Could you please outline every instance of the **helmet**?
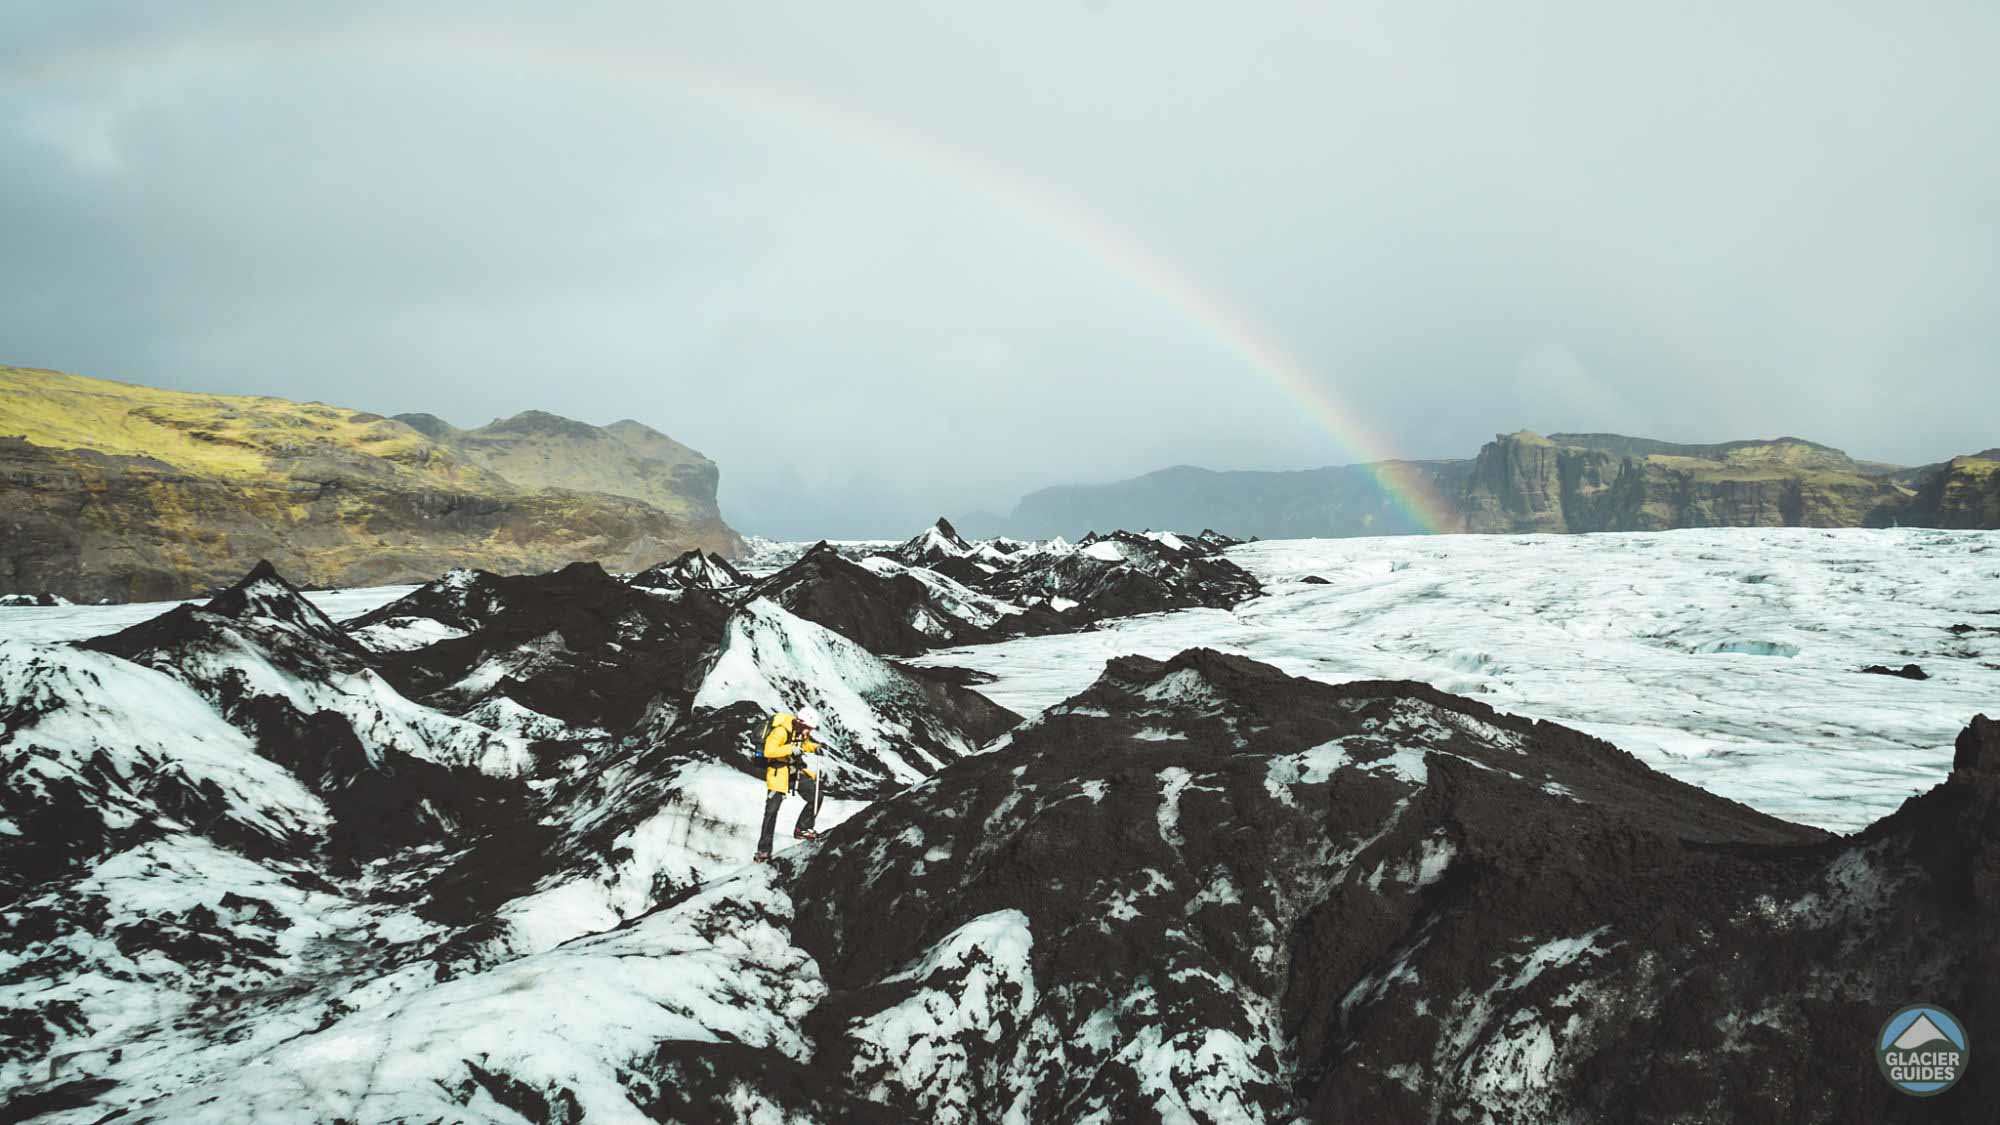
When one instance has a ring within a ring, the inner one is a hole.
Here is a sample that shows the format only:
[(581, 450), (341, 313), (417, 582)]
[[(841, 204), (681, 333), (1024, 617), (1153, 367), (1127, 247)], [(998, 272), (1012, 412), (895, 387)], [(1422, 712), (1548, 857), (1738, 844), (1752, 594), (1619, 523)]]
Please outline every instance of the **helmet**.
[(820, 725), (820, 716), (816, 709), (808, 705), (800, 708), (796, 711), (794, 717), (797, 723), (809, 729), (816, 728)]

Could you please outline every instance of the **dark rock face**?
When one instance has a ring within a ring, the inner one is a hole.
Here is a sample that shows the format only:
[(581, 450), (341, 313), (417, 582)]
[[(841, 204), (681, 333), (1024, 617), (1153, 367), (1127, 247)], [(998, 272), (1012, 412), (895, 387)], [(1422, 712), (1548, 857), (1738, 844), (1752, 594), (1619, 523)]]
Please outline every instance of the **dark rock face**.
[(1482, 450), (1457, 505), (1464, 518), (1462, 530), (1481, 532), (1568, 532), (1661, 530), (1689, 527), (1756, 526), (1850, 527), (1887, 525), (1907, 503), (1908, 492), (1833, 449), (1794, 438), (1704, 446), (1683, 446), (1612, 435), (1555, 435), (1549, 438), (1525, 432), (1498, 436)]
[[(110, 1030), (102, 997), (128, 988), (190, 1006), (171, 1025), (131, 1030), (131, 1042), (230, 1043), (254, 1036), (259, 1019), (306, 1019), (301, 1034), (346, 1015), (338, 979), (366, 982), (412, 966), (442, 982), (520, 957), (523, 938), (496, 914), (549, 886), (586, 888), (583, 900), (618, 925), (608, 902), (638, 915), (746, 859), (763, 790), (757, 738), (769, 709), (750, 702), (690, 710), (687, 695), (718, 654), (730, 609), (703, 590), (664, 596), (628, 587), (590, 564), (517, 580), (459, 571), (366, 621), (336, 626), (266, 563), (201, 606), (185, 606), (89, 645), (0, 647), (0, 818), (12, 842), (0, 851), (0, 908), (10, 920), (0, 944), (14, 968), (0, 976), (0, 1072), (15, 1077)], [(773, 681), (853, 688), (865, 711), (842, 713), (826, 701), (830, 729), (867, 734), (839, 747), (845, 768), (828, 786), (834, 798), (882, 798), (974, 750), (1019, 720), (964, 687), (901, 671), (853, 646), (833, 671), (812, 664), (814, 626), (766, 605), (758, 619), (776, 632), (752, 663)], [(623, 715), (642, 712), (628, 735), (551, 744), (478, 726), (402, 697), (384, 677), (451, 679), (481, 711), (514, 693), (573, 722), (618, 727)], [(29, 1081), (6, 1112), (56, 1110), (112, 1095), (128, 1106), (150, 1095), (95, 1075), (84, 1081)], [(484, 1097), (558, 1119), (578, 1100), (493, 1068), (465, 1098)], [(458, 672), (516, 652), (520, 638), (548, 638), (558, 658), (472, 688)], [(429, 629), (465, 633), (409, 648), (372, 646)], [(37, 978), (61, 983), (58, 999), (38, 1000), (11, 986)]]
[[(1499, 436), (1480, 451), (1461, 503), (1467, 529), (1533, 532), (1558, 532), (1568, 530), (1564, 516), (1563, 459), (1554, 443), (1525, 432)], [(1601, 470), (1592, 464), (1587, 487), (1590, 492), (1602, 489)], [(1576, 475), (1583, 478), (1583, 465), (1575, 465)]]
[(2000, 448), (1957, 458), (1935, 468), (1920, 480), (1915, 498), (1900, 518), (1906, 524), (1931, 527), (1982, 529), (2000, 527)]
[[(413, 968), (441, 982), (506, 963), (533, 943), (499, 916), (549, 888), (576, 890), (604, 929), (686, 894), (708, 873), (744, 863), (763, 793), (757, 737), (770, 709), (752, 701), (692, 709), (689, 694), (720, 657), (823, 707), (843, 767), (827, 784), (832, 800), (885, 797), (972, 752), (1019, 720), (963, 686), (900, 669), (766, 602), (743, 612), (746, 653), (724, 643), (731, 608), (707, 591), (643, 592), (585, 563), (554, 574), (511, 579), (461, 570), (360, 621), (336, 626), (266, 562), (202, 606), (184, 606), (88, 645), (0, 647), (0, 817), (13, 843), (0, 850), (0, 908), (10, 920), (0, 946), (15, 968), (0, 976), (0, 1074), (30, 1077), (6, 1112), (138, 1104), (153, 1096), (127, 1076), (41, 1082), (35, 1061), (113, 1034), (152, 1051), (239, 1042), (258, 1035), (260, 1020), (299, 1020), (298, 1035), (347, 1015), (341, 987)], [(405, 698), (389, 680), (431, 682), (490, 722), (496, 702), (526, 700), (547, 720), (604, 727), (555, 744), (478, 725)], [(575, 1117), (578, 1095), (477, 1064), (460, 1101), (489, 1100), (538, 1117)], [(725, 1081), (712, 1070), (645, 1095), (641, 1087), (689, 1062), (675, 1045), (662, 1044), (655, 1071), (632, 1072), (634, 1102), (671, 1106)], [(121, 989), (170, 998), (173, 1024), (117, 1032)], [(12, 986), (39, 979), (61, 983), (54, 1000)], [(504, 676), (471, 676), (496, 659), (508, 666)], [(576, 927), (564, 905), (556, 925)]]

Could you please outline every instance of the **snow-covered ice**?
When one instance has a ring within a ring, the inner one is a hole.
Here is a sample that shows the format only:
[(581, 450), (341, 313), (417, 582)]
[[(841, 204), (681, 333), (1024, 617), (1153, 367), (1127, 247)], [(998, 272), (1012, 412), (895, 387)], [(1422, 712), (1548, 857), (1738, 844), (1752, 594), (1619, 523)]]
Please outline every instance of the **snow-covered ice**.
[(887, 778), (902, 786), (920, 781), (928, 774), (916, 763), (928, 758), (930, 768), (980, 749), (960, 732), (940, 728), (923, 707), (924, 688), (912, 678), (841, 634), (793, 615), (769, 600), (757, 597), (741, 608), (730, 620), (724, 640), (694, 697), (695, 709), (718, 709), (743, 700), (757, 704), (767, 715), (811, 705), (823, 715), (820, 735), (826, 740), (819, 767), (838, 777), (853, 774), (853, 781)]
[[(689, 887), (714, 881), (744, 868), (757, 840), (763, 812), (762, 790), (754, 779), (717, 762), (696, 760), (677, 767), (672, 782), (673, 797), (658, 812), (616, 838), (611, 865), (591, 878), (567, 873), (551, 879), (546, 887), (501, 908), (497, 915), (515, 930), (520, 951), (540, 952), (585, 934), (610, 930), (653, 909), (659, 886)], [(866, 801), (824, 798), (815, 823), (821, 832), (829, 831), (868, 806)], [(791, 832), (805, 804), (791, 799), (781, 809), (773, 850), (779, 852), (803, 845)], [(586, 800), (570, 813), (569, 832), (580, 837), (613, 811)], [(621, 764), (605, 786), (609, 792), (623, 794), (632, 784)]]
[(967, 1043), (994, 1046), (1031, 1016), (1037, 999), (1030, 955), (1033, 942), (1028, 916), (1010, 908), (976, 918), (944, 937), (914, 965), (883, 980), (885, 985), (909, 985), (913, 992), (901, 1002), (856, 1022), (848, 1031), (857, 1044), (847, 1066), (856, 1079), (873, 1082), (872, 1098), (894, 1093), (915, 1102), (940, 1125), (977, 1120), (965, 1098), (980, 1065)]
[[(2000, 533), (1923, 530), (1716, 529), (1584, 536), (1449, 536), (1260, 542), (1232, 548), (1226, 554), (1265, 583), (1269, 594), (1229, 610), (1196, 609), (1109, 622), (1097, 630), (935, 652), (916, 663), (973, 668), (999, 677), (978, 689), (1002, 705), (1031, 716), (1086, 687), (1111, 657), (1131, 653), (1162, 659), (1197, 644), (1243, 654), (1319, 680), (1413, 679), (1481, 699), (1502, 710), (1566, 723), (1610, 740), (1663, 771), (1778, 816), (1841, 831), (1859, 829), (1945, 777), (1954, 738), (1973, 713), (2000, 711)], [(1920, 663), (1930, 680), (1859, 674), (1864, 665)]]
[[(0, 607), (0, 639), (58, 642), (82, 640), (109, 634), (153, 619), (184, 603), (170, 601), (125, 603), (112, 605), (67, 605), (51, 607)], [(417, 590), (417, 585), (399, 585), (322, 591), (302, 591), (303, 596), (335, 622), (348, 620), (389, 604)], [(189, 599), (188, 605), (204, 606), (208, 597)]]
[(743, 1044), (795, 1059), (807, 1051), (796, 1025), (825, 991), (816, 967), (783, 930), (792, 906), (764, 869), (755, 868), (634, 925), (380, 1003), (288, 1040), (227, 1077), (143, 1108), (140, 1120), (161, 1122), (488, 1121), (521, 1121), (488, 1086), (495, 1073), (569, 1093), (570, 1120), (644, 1121), (627, 1084), (652, 1052), (673, 1041)]

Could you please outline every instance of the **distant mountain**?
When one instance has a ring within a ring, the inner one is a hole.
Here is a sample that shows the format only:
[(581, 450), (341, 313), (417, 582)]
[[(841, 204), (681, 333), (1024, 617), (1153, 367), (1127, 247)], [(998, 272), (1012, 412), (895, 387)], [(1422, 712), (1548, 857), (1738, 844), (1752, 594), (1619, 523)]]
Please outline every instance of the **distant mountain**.
[[(963, 521), (977, 531), (1029, 537), (1080, 535), (1094, 529), (1117, 527), (1222, 527), (1234, 533), (1270, 538), (1406, 534), (1427, 530), (1386, 486), (1377, 466), (1357, 465), (1293, 471), (1220, 471), (1181, 465), (1128, 480), (1106, 484), (1057, 486), (1031, 493), (992, 528), (975, 517)], [(1471, 467), (1471, 461), (1398, 461), (1386, 468), (1398, 485), (1449, 498), (1461, 489)]]
[(637, 570), (693, 548), (733, 555), (742, 545), (716, 506), (717, 468), (698, 453), (634, 421), (598, 427), (536, 411), (462, 431), (429, 414), (392, 418), (319, 403), (169, 391), (42, 370), (0, 367), (0, 524), (9, 530), (0, 553), (0, 592), (47, 593), (93, 600), (179, 597), (227, 583), (264, 557), (313, 586), (423, 581), (457, 565), (507, 572), (544, 571), (584, 559), (618, 570)]
[(460, 430), (431, 414), (403, 414), (394, 416), (469, 463), (492, 472), (523, 488), (599, 492), (642, 500), (673, 516), (719, 522), (715, 499), (719, 475), (716, 465), (698, 452), (629, 418), (601, 428), (533, 409), (473, 430)]
[(1059, 486), (1031, 493), (1005, 519), (966, 521), (978, 532), (1024, 536), (1075, 535), (1097, 527), (1215, 526), (1266, 538), (1406, 534), (1432, 530), (1507, 533), (1621, 531), (1723, 526), (1881, 526), (2000, 527), (2000, 449), (1915, 468), (1855, 460), (1840, 450), (1795, 437), (1696, 445), (1604, 433), (1519, 433), (1497, 435), (1472, 459), (1388, 462), (1288, 472), (1221, 472), (1184, 465), (1109, 484)]

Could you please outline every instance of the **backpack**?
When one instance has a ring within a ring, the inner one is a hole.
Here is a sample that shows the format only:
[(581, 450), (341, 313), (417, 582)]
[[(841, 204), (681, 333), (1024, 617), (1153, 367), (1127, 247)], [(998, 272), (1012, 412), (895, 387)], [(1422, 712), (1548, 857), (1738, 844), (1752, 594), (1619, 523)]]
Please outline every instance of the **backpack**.
[(774, 713), (768, 721), (765, 730), (757, 743), (756, 754), (767, 769), (788, 768), (791, 763), (789, 759), (779, 760), (765, 756), (763, 749), (768, 741), (770, 734), (778, 729), (780, 719), (785, 713)]

